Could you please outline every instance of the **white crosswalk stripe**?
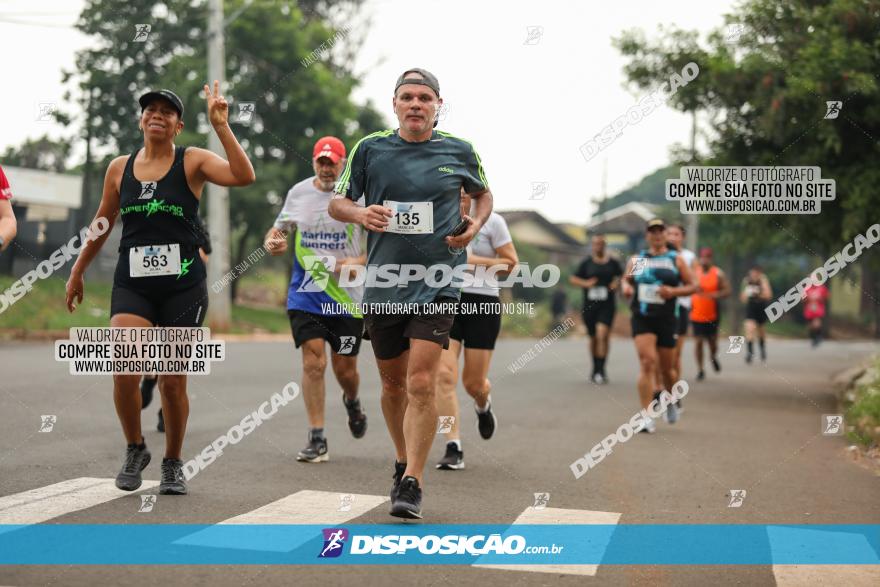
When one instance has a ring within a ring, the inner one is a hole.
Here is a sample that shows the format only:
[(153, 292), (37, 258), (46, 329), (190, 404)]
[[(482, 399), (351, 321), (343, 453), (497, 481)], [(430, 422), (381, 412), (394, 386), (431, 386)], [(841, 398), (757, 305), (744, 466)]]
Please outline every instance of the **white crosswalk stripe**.
[[(257, 525), (314, 524), (330, 526), (338, 526), (362, 515), (389, 500), (386, 496), (303, 490), (246, 513), (221, 521), (219, 525), (235, 524), (244, 525)], [(284, 552), (288, 552), (300, 545), (302, 541), (291, 540), (290, 535), (281, 532), (272, 537), (268, 532), (252, 541), (248, 541), (249, 549)], [(203, 546), (212, 546), (223, 540), (224, 534), (208, 528), (179, 539), (176, 543)]]
[[(777, 587), (792, 587), (811, 586), (822, 587), (828, 585), (846, 585), (850, 587), (872, 587), (880, 584), (880, 564), (866, 565), (789, 565), (779, 564), (772, 566)], [(785, 555), (785, 551), (797, 547), (804, 540), (810, 543), (816, 543), (816, 533), (820, 532), (826, 535), (834, 535), (835, 544), (842, 540), (846, 540), (846, 551), (851, 554), (860, 554), (867, 559), (877, 558), (877, 554), (864, 536), (856, 534), (799, 528), (771, 527), (768, 531), (768, 538), (774, 559)]]
[[(54, 518), (102, 504), (132, 494), (115, 488), (115, 479), (108, 479), (84, 477), (69, 480), (3, 497), (0, 497), (0, 524), (39, 524)], [(141, 490), (146, 490), (158, 486), (158, 481), (144, 481)]]
[[(572, 525), (579, 524), (616, 525), (619, 521), (621, 514), (619, 513), (572, 509), (550, 508), (543, 508), (537, 509), (530, 506), (523, 511), (513, 524), (568, 524)], [(535, 572), (589, 576), (595, 576), (599, 565), (584, 564), (578, 565), (546, 564), (516, 565), (474, 564), (475, 567), (516, 571)]]

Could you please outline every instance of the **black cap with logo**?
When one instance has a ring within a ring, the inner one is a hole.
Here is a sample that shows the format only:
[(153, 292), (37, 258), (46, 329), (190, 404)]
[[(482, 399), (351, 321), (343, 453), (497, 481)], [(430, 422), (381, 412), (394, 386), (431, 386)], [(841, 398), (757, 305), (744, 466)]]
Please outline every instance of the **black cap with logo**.
[(138, 101), (141, 107), (142, 111), (146, 108), (153, 99), (158, 98), (162, 98), (170, 102), (178, 112), (179, 115), (182, 119), (183, 113), (183, 104), (179, 97), (172, 91), (167, 89), (159, 89), (161, 90), (149, 91), (141, 96)]

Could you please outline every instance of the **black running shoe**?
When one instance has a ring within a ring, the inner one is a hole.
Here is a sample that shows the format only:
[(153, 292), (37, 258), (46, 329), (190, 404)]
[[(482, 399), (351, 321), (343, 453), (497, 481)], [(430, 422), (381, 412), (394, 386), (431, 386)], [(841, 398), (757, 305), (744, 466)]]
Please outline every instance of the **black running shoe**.
[(766, 349), (762, 347), (760, 350), (760, 353), (761, 361), (766, 363), (767, 357)]
[(151, 454), (144, 443), (140, 449), (138, 445), (130, 444), (127, 447), (125, 459), (123, 466), (116, 479), (116, 487), (125, 491), (135, 491), (141, 486), (142, 482), (141, 472), (144, 470), (151, 460)]
[(720, 372), (721, 370), (721, 366), (717, 358), (716, 357), (712, 357), (711, 359), (711, 363), (715, 372)]
[(151, 378), (143, 377), (140, 384), (140, 390), (142, 401), (142, 410), (149, 406), (153, 398), (153, 393), (158, 380), (158, 377)]
[(703, 370), (700, 370), (697, 375), (696, 379), (699, 381), (705, 380), (705, 374)]
[(497, 420), (492, 410), (491, 403), (488, 403), (486, 413), (481, 413), (477, 410), (477, 425), (478, 431), (483, 439), (490, 439), (493, 435), (497, 425)]
[(463, 451), (459, 449), (455, 442), (448, 442), (446, 446), (446, 452), (443, 458), (437, 463), (436, 468), (443, 470), (457, 470), (464, 469), (465, 465), (463, 459)]
[(159, 493), (163, 495), (186, 495), (188, 492), (185, 477), (183, 471), (183, 461), (179, 459), (164, 458), (161, 465), (161, 479), (159, 487)]
[(392, 500), (390, 515), (396, 517), (410, 519), (422, 519), (421, 510), (422, 492), (419, 486), (417, 479), (411, 476), (407, 476), (402, 479)]
[(745, 361), (747, 364), (751, 364), (753, 359), (754, 354), (751, 352), (747, 352), (747, 353), (745, 357)]
[(315, 438), (310, 435), (308, 445), (297, 454), (297, 461), (315, 463), (329, 461), (329, 456), (326, 438)]
[(367, 429), (367, 418), (361, 407), (359, 398), (349, 401), (343, 396), (343, 402), (348, 414), (348, 426), (354, 438), (363, 438)]
[(157, 430), (164, 433), (165, 431), (165, 423), (162, 409), (160, 408), (158, 412)]
[(393, 483), (392, 488), (390, 493), (390, 497), (392, 502), (394, 501), (396, 492), (406, 470), (407, 464), (405, 463), (400, 463), (395, 460), (394, 467), (395, 465), (395, 471), (393, 477)]

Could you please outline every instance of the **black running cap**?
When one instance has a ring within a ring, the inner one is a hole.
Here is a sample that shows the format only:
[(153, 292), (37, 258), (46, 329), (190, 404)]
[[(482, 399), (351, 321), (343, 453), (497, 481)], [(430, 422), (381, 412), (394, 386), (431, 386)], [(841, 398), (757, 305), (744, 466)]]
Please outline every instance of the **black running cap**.
[[(395, 95), (400, 86), (407, 84), (414, 84), (427, 86), (434, 90), (435, 94), (439, 97), (440, 93), (439, 86), (439, 82), (433, 74), (424, 69), (418, 68), (410, 68), (398, 78), (395, 88)], [(411, 73), (417, 73), (421, 75), (422, 79), (406, 76)]]
[(178, 112), (179, 115), (182, 119), (183, 113), (183, 104), (179, 97), (172, 91), (167, 89), (159, 89), (161, 90), (149, 91), (141, 96), (138, 101), (143, 111), (154, 98), (162, 98), (168, 100), (175, 108)]

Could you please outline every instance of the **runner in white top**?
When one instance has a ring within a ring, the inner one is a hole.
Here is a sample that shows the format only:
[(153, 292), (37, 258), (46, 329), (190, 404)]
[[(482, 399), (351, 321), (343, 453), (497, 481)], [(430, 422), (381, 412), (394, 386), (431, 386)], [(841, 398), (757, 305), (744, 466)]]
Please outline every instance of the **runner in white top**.
[[(686, 296), (676, 297), (677, 337), (673, 357), (674, 380), (679, 380), (682, 371), (681, 364), (681, 356), (689, 325), (689, 317), (691, 309), (691, 296)], [(670, 224), (666, 229), (666, 236), (669, 247), (677, 250), (689, 269), (693, 270), (697, 255), (692, 251), (683, 247), (686, 231), (682, 224)], [(658, 370), (655, 380), (659, 391), (664, 389)], [(684, 410), (679, 399), (677, 403), (679, 414)]]
[[(451, 327), (449, 349), (442, 351), (438, 374), (437, 413), (440, 418), (451, 416), (445, 456), (437, 463), (437, 469), (456, 470), (465, 468), (459, 428), (459, 407), (456, 392), (458, 377), (458, 362), (462, 346), (465, 347), (462, 381), (466, 391), (474, 399), (477, 416), (477, 427), (482, 439), (492, 438), (497, 423), (490, 398), (491, 385), (487, 377), (492, 354), (501, 325), (500, 290), (497, 279), (487, 275), (484, 283), (462, 288), (459, 310)], [(519, 262), (507, 224), (502, 216), (493, 212), (467, 248), (469, 264), (487, 267), (502, 265), (504, 274), (510, 271)]]
[(362, 300), (363, 286), (340, 287), (339, 272), (347, 265), (363, 265), (365, 261), (362, 245), (363, 229), (356, 225), (342, 223), (330, 217), (327, 212), (335, 183), (345, 165), (345, 146), (336, 137), (323, 137), (316, 142), (313, 153), (313, 165), (316, 175), (294, 185), (288, 193), (283, 208), (266, 236), (265, 247), (273, 255), (282, 255), (287, 249), (287, 234), (295, 228), (294, 247), (294, 264), (288, 295), (287, 307), (295, 346), (303, 351), (303, 374), (302, 389), (310, 426), (307, 446), (298, 453), (297, 460), (304, 462), (324, 462), (329, 458), (324, 430), (324, 375), (326, 366), (325, 341), (331, 345), (331, 361), (334, 374), (343, 391), (343, 402), (348, 412), (348, 425), (353, 436), (358, 439), (366, 433), (367, 422), (358, 398), (359, 376), (356, 363), (363, 330), (363, 318), (358, 307)]

